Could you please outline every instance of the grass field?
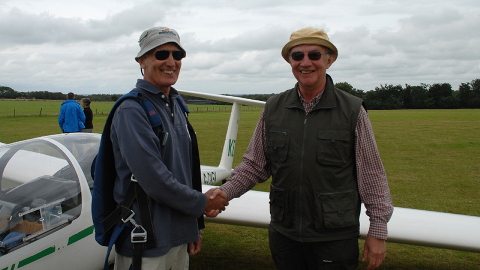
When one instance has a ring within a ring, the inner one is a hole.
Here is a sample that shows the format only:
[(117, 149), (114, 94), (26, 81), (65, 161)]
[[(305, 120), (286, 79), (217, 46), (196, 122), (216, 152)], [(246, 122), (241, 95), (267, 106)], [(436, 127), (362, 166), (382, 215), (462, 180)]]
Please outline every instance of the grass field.
[[(33, 116), (58, 116), (62, 102), (64, 101), (35, 100), (0, 100), (0, 117), (12, 117), (16, 116), (20, 117)], [(231, 105), (189, 105), (189, 110), (193, 112), (214, 111), (223, 111), (231, 109)], [(105, 115), (109, 113), (114, 103), (115, 102), (91, 102), (91, 108), (94, 115)], [(254, 107), (246, 106), (246, 108), (253, 109), (259, 109)]]
[[(381, 157), (387, 173), (393, 200), (395, 206), (480, 216), (480, 110), (403, 110), (401, 111), (373, 111), (369, 112)], [(267, 230), (261, 229), (208, 223), (204, 235), (202, 252), (192, 257), (190, 269), (275, 269), (269, 253)], [(387, 243), (387, 257), (380, 269), (480, 269), (480, 254), (391, 243)], [(229, 111), (209, 111), (197, 112), (191, 109), (190, 120), (196, 129), (199, 140), (202, 164), (211, 165), (218, 165), (229, 117)], [(8, 143), (39, 136), (60, 133), (55, 115), (40, 117), (0, 117), (0, 142)], [(240, 163), (260, 114), (260, 110), (246, 110), (242, 112), (234, 165)], [(107, 115), (94, 115), (94, 132), (101, 132)], [(255, 186), (255, 189), (268, 191), (268, 183)], [(366, 269), (366, 263), (361, 262), (358, 269)], [(3, 111), (3, 104), (0, 100), (0, 107)], [(363, 248), (363, 240), (359, 246)]]

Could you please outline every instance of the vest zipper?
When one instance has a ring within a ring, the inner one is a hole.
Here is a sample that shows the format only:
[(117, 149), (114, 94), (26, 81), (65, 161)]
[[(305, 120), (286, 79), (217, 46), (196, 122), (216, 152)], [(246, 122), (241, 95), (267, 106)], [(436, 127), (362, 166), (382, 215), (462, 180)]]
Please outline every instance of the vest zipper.
[(300, 203), (299, 204), (300, 208), (300, 212), (299, 233), (299, 238), (302, 239), (303, 230), (303, 203), (302, 205), (303, 199), (303, 178), (304, 162), (305, 144), (306, 134), (307, 114), (305, 116), (304, 125), (304, 129), (302, 145), (301, 157), (300, 170), (300, 181), (299, 186), (300, 184), (299, 191), (299, 199)]

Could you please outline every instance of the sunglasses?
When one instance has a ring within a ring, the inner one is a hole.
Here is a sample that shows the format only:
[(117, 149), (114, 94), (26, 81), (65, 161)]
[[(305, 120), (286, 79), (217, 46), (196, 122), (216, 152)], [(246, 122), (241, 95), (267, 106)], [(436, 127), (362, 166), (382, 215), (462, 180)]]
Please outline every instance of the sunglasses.
[(159, 50), (155, 52), (155, 58), (158, 60), (165, 60), (169, 57), (170, 53), (171, 53), (174, 59), (178, 61), (185, 57), (185, 52), (178, 50), (173, 51), (171, 52), (167, 50)]
[[(308, 58), (311, 60), (319, 60), (321, 57), (322, 55), (323, 54), (317, 51), (312, 51), (308, 53)], [(290, 54), (291, 58), (296, 61), (301, 61), (304, 57), (305, 54), (302, 52), (298, 52), (298, 51)]]

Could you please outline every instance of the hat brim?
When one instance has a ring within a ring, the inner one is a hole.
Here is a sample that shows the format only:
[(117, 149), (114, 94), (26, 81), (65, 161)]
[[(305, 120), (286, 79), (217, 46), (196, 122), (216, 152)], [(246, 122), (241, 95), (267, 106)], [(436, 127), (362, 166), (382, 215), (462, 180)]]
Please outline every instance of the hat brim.
[(288, 62), (289, 62), (289, 58), (290, 50), (294, 47), (300, 45), (317, 45), (326, 47), (332, 50), (333, 54), (337, 56), (338, 58), (338, 51), (336, 47), (330, 42), (327, 40), (321, 38), (313, 37), (302, 37), (304, 38), (299, 38), (291, 41), (286, 44), (283, 48), (282, 51), (282, 55), (284, 59)]

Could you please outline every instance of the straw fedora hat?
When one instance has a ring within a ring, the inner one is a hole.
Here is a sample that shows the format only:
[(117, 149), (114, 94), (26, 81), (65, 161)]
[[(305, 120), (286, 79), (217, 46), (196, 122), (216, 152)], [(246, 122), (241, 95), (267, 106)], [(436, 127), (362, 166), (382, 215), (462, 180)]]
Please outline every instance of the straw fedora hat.
[(282, 51), (282, 55), (285, 60), (289, 63), (289, 57), (290, 51), (293, 47), (306, 44), (311, 45), (318, 45), (323, 46), (328, 48), (332, 51), (335, 56), (335, 61), (338, 56), (338, 51), (336, 47), (329, 40), (328, 36), (324, 30), (312, 27), (308, 27), (299, 30), (292, 33), (290, 37), (290, 41), (283, 47)]

